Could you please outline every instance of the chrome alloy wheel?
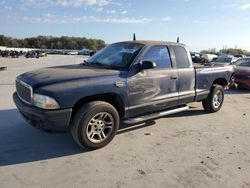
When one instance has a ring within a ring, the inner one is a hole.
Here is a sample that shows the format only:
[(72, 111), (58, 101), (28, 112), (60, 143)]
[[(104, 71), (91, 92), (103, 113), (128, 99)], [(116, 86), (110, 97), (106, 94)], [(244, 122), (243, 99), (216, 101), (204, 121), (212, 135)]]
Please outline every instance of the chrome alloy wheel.
[(111, 135), (114, 125), (114, 119), (110, 113), (105, 112), (101, 112), (97, 114), (96, 114), (89, 122), (86, 129), (87, 136), (90, 141), (94, 143), (98, 143), (102, 142)]
[(213, 104), (215, 108), (219, 108), (223, 101), (223, 94), (221, 90), (217, 90), (214, 95), (213, 98)]

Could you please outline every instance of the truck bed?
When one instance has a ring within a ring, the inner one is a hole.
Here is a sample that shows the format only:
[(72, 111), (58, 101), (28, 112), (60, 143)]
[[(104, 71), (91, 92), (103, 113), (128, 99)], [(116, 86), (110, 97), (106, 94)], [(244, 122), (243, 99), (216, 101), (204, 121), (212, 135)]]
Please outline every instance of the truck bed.
[(200, 101), (206, 98), (213, 84), (218, 84), (226, 86), (229, 82), (231, 78), (232, 74), (234, 70), (233, 66), (223, 67), (212, 67), (200, 66), (196, 67), (196, 65), (194, 68), (196, 77), (196, 81), (195, 88), (196, 96), (195, 101)]

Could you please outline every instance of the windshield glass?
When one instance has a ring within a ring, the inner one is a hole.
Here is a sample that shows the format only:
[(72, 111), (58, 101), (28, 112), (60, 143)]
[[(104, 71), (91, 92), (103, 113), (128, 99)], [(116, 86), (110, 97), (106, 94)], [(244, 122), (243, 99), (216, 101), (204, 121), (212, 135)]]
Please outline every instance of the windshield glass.
[(236, 67), (237, 66), (245, 66), (250, 67), (250, 59), (241, 59), (235, 62)]
[(219, 58), (215, 61), (217, 62), (230, 63), (232, 60), (232, 58)]
[(132, 43), (115, 43), (117, 44), (112, 44), (107, 46), (95, 54), (86, 61), (85, 64), (90, 65), (103, 66), (109, 68), (115, 68), (119, 69), (128, 68), (132, 62), (144, 45), (140, 44)]

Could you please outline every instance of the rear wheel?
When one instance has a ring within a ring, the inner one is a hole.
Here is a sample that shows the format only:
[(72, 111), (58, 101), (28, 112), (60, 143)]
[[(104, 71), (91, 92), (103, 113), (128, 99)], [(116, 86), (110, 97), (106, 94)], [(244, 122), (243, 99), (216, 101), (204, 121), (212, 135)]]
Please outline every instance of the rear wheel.
[(203, 100), (202, 103), (203, 107), (205, 111), (211, 113), (219, 111), (222, 106), (224, 99), (224, 90), (222, 86), (218, 85), (213, 85), (207, 98), (208, 99)]
[(117, 131), (119, 124), (119, 116), (117, 110), (110, 104), (106, 102), (100, 101), (96, 101), (85, 104), (82, 108), (80, 108), (77, 112), (74, 117), (71, 127), (71, 133), (74, 139), (78, 145), (82, 147), (86, 147), (92, 149), (97, 149), (103, 147), (109, 143), (114, 137)]

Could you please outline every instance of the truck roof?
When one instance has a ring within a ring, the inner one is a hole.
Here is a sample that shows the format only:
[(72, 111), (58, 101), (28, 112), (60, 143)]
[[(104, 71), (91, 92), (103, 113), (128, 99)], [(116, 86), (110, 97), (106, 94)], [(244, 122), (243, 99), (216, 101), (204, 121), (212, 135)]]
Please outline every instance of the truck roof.
[(135, 41), (129, 41), (117, 42), (120, 43), (131, 43), (142, 44), (147, 46), (158, 45), (170, 45), (181, 46), (186, 47), (186, 45), (181, 43), (172, 42), (166, 41), (159, 41), (143, 40), (137, 40)]

